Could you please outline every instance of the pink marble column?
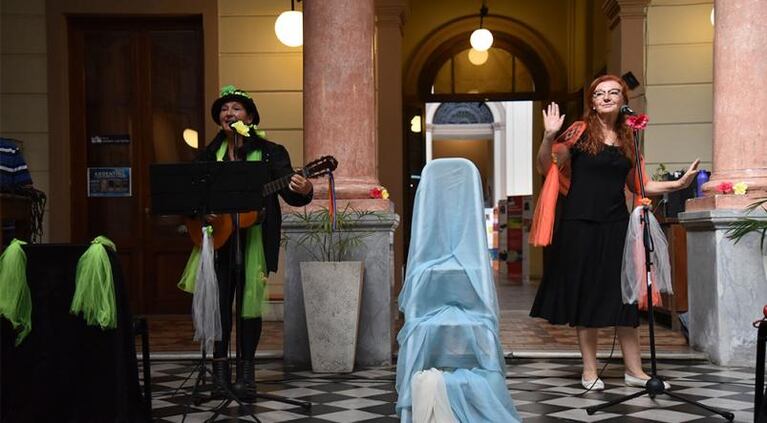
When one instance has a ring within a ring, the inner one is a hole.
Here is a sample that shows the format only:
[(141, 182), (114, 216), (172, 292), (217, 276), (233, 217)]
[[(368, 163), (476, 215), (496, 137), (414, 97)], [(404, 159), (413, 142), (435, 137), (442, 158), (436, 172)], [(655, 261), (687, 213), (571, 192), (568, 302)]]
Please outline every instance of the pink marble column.
[[(707, 197), (688, 202), (688, 210), (731, 208), (741, 208), (767, 193), (767, 122), (762, 109), (767, 102), (767, 90), (764, 85), (767, 74), (767, 0), (715, 0), (714, 75), (713, 172), (710, 180), (703, 188)], [(717, 186), (724, 181), (735, 183), (742, 181), (748, 184), (748, 196), (722, 195), (717, 193)]]
[[(304, 157), (313, 158), (331, 154), (339, 160), (339, 166), (336, 172), (336, 192), (339, 199), (355, 200), (354, 206), (369, 208), (383, 208), (368, 201), (370, 188), (378, 185), (374, 64), (374, 0), (304, 0)], [(318, 202), (327, 197), (327, 187), (316, 183), (315, 197)]]

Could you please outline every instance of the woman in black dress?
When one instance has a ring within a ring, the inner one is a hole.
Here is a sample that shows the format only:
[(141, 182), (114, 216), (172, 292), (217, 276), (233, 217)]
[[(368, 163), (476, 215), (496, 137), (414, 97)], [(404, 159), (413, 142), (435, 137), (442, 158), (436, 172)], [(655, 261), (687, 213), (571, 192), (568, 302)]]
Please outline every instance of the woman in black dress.
[[(582, 385), (593, 390), (604, 390), (604, 383), (598, 379), (596, 356), (598, 327), (616, 326), (625, 364), (625, 384), (632, 386), (643, 386), (649, 377), (642, 369), (638, 332), (639, 318), (636, 304), (623, 305), (621, 293), (621, 269), (625, 237), (629, 218), (624, 187), (640, 192), (634, 185), (633, 168), (637, 156), (634, 151), (631, 131), (619, 109), (628, 102), (628, 88), (620, 78), (612, 75), (606, 75), (594, 80), (586, 94), (587, 110), (583, 118), (587, 125), (584, 135), (570, 149), (552, 150), (552, 144), (564, 121), (557, 104), (551, 103), (543, 113), (545, 132), (538, 154), (538, 169), (544, 173), (554, 161), (561, 166), (569, 162), (571, 170), (571, 185), (562, 209), (560, 223), (554, 234), (542, 280), (530, 316), (546, 318), (551, 324), (568, 324), (576, 327), (583, 362)], [(645, 181), (645, 191), (648, 197), (688, 187), (695, 177), (699, 161), (695, 160), (681, 179), (674, 181)]]

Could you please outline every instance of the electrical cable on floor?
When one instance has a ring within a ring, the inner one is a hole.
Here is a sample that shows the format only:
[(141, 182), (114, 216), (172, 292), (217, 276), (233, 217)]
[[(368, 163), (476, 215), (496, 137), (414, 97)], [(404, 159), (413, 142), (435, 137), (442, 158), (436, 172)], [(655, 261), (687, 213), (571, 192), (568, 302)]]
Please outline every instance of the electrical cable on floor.
[(614, 333), (611, 350), (609, 355), (607, 358), (605, 363), (602, 368), (598, 373), (596, 378), (590, 386), (584, 391), (578, 394), (573, 395), (577, 397), (582, 396), (590, 392), (597, 383), (601, 379), (602, 375), (606, 369), (613, 357), (615, 347), (617, 338), (617, 325), (614, 328)]

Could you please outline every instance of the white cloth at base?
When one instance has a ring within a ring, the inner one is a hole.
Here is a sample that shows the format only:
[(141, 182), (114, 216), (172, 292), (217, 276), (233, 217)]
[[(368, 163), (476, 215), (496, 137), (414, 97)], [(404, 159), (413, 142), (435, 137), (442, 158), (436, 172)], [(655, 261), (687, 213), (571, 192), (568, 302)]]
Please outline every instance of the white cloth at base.
[(412, 395), (412, 419), (413, 423), (458, 423), (450, 407), (450, 405), (444, 379), (441, 370), (433, 369), (418, 372), (413, 376), (411, 389)]

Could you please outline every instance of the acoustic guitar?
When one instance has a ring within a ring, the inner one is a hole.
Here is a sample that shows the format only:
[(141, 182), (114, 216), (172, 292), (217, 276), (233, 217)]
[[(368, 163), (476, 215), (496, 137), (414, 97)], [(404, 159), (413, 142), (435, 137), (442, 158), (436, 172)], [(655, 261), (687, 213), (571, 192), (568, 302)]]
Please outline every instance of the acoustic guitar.
[[(328, 174), (336, 169), (338, 164), (337, 160), (331, 156), (324, 156), (318, 159), (308, 163), (302, 168), (294, 172), (267, 183), (263, 187), (262, 195), (266, 197), (275, 193), (288, 186), (293, 175), (299, 174), (308, 179), (315, 178)], [(216, 250), (224, 245), (233, 232), (232, 214), (227, 213), (216, 215), (205, 224), (213, 227), (213, 245)], [(262, 222), (265, 214), (265, 209), (254, 211), (238, 213), (240, 228), (246, 228)], [(202, 224), (201, 219), (188, 218), (185, 223), (190, 237), (197, 247), (202, 245)]]

